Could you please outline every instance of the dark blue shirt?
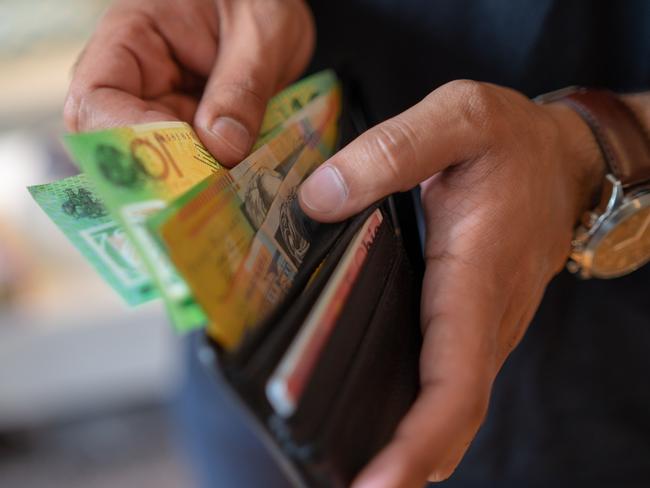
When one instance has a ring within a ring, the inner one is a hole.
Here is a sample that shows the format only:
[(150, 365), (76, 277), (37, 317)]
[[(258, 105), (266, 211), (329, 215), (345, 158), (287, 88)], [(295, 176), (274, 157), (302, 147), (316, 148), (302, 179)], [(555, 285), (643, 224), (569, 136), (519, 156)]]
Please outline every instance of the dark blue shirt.
[[(627, 277), (606, 281), (581, 281), (564, 272), (550, 284), (543, 302), (523, 342), (511, 356), (497, 379), (487, 420), (454, 477), (441, 486), (650, 486), (650, 265)], [(359, 82), (375, 122), (408, 108), (438, 86), (452, 79), (467, 78), (507, 85), (531, 96), (569, 85), (603, 86), (619, 91), (650, 89), (650, 1), (508, 0), (312, 0), (319, 35), (315, 67), (334, 67)]]

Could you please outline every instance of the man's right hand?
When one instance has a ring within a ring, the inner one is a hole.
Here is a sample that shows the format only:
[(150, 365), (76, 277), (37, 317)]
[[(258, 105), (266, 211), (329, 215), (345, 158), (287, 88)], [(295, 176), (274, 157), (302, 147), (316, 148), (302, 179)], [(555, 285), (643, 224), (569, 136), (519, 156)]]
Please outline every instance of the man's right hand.
[(119, 0), (107, 11), (77, 64), (64, 109), (65, 123), (71, 131), (88, 130), (129, 124), (170, 120), (181, 120), (192, 124), (203, 142), (220, 163), (231, 167), (247, 155), (257, 136), (268, 99), (298, 76), (305, 67), (312, 53), (315, 36), (313, 19), (303, 0)]

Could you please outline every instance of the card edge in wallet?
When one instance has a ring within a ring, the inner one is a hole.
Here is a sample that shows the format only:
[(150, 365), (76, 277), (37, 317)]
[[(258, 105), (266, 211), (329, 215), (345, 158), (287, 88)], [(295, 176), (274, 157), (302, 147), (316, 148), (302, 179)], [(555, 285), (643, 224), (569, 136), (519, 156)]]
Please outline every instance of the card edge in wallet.
[[(274, 312), (258, 326), (261, 330), (257, 332), (264, 339), (254, 338), (258, 342), (247, 353), (245, 357), (237, 356), (238, 351), (224, 354), (224, 362), (234, 381), (241, 382), (249, 390), (265, 382), (295, 336), (305, 318), (327, 284), (345, 250), (367, 218), (379, 205), (375, 204), (348, 220), (340, 232), (333, 229), (338, 235), (331, 249), (317, 248), (316, 253), (304, 261), (310, 260), (312, 269), (305, 269), (300, 278), (296, 280), (287, 296)], [(318, 274), (308, 288), (305, 288), (313, 272), (322, 261), (322, 266)], [(382, 210), (385, 218), (388, 214)]]
[[(336, 370), (335, 377), (342, 378), (354, 360), (354, 356), (374, 313), (374, 308), (380, 298), (388, 277), (387, 273), (379, 283), (375, 278), (381, 278), (382, 272), (380, 268), (387, 267), (392, 268), (394, 259), (392, 252), (395, 248), (395, 236), (391, 227), (385, 216), (361, 269), (336, 320), (336, 326), (318, 356), (318, 361), (309, 375), (306, 386), (299, 399), (294, 413), (285, 420), (294, 429), (310, 409), (310, 403), (322, 404), (326, 399), (316, 397), (324, 395), (330, 398), (336, 393), (331, 387), (332, 365)], [(350, 327), (344, 327), (343, 321), (351, 322), (348, 318), (353, 312), (355, 316)], [(377, 284), (371, 297), (368, 288), (373, 282)], [(347, 350), (345, 358), (341, 358), (341, 349)], [(350, 335), (354, 332), (354, 340), (352, 343)], [(364, 301), (367, 306), (359, 307)], [(319, 418), (318, 423), (323, 419)]]
[[(275, 429), (273, 423), (269, 421), (268, 416), (270, 412), (270, 407), (266, 401), (260, 401), (259, 397), (264, 395), (263, 387), (268, 375), (259, 383), (257, 388), (260, 394), (257, 398), (251, 398), (241, 382), (241, 378), (233, 377), (228, 374), (227, 355), (217, 349), (217, 354), (219, 361), (222, 365), (222, 371), (230, 388), (240, 396), (239, 403), (249, 411), (259, 425), (255, 428), (262, 428), (265, 434), (275, 442), (278, 451), (287, 459), (296, 464), (295, 468), (302, 474), (303, 478), (309, 481), (315, 481), (314, 476), (321, 477), (317, 474), (328, 476), (328, 468), (316, 469), (305, 460), (312, 454), (312, 449), (302, 450), (302, 455), (295, 456), (301, 451), (300, 446), (294, 446), (290, 430), (285, 437)], [(384, 221), (394, 231), (395, 222), (393, 222), (389, 211), (382, 204), (382, 212), (384, 216)], [(347, 241), (340, 240), (336, 243), (344, 250), (347, 246), (354, 233), (350, 232), (351, 236)], [(410, 260), (404, 249), (397, 250), (403, 254), (402, 259)], [(400, 238), (393, 236), (399, 247), (403, 245)], [(381, 296), (387, 287), (382, 285), (382, 291), (379, 295)], [(323, 278), (324, 284), (328, 281), (329, 277)], [(367, 327), (372, 327), (373, 317)], [(337, 260), (333, 260), (335, 269)], [(302, 321), (298, 320), (299, 326)]]
[[(390, 245), (395, 238), (393, 228), (387, 220), (390, 217), (380, 210), (381, 219), (378, 223), (374, 236), (361, 236), (357, 234), (353, 240), (346, 246), (344, 257), (349, 252), (355, 252), (354, 260), (359, 259), (355, 249), (350, 249), (357, 239), (362, 240), (358, 244), (365, 245), (370, 241), (367, 251), (339, 311), (334, 318), (334, 326), (328, 333), (319, 349), (315, 352), (316, 358), (307, 374), (305, 386), (299, 394), (292, 413), (284, 411), (280, 405), (275, 405), (269, 395), (273, 389), (270, 382), (280, 379), (279, 371), (290, 354), (308, 322), (311, 314), (319, 304), (321, 298), (328, 288), (342, 264), (342, 259), (337, 265), (318, 299), (312, 306), (309, 314), (304, 320), (300, 330), (284, 353), (267, 382), (267, 398), (276, 413), (287, 420), (296, 418), (304, 408), (303, 400), (309, 389), (313, 389), (314, 378), (319, 379), (318, 371), (320, 363), (327, 352), (336, 349), (339, 372), (349, 362), (354, 354), (354, 350), (348, 350), (345, 365), (341, 361), (341, 352), (346, 350), (345, 346), (351, 346), (350, 339), (351, 329), (341, 330), (340, 319), (354, 307), (355, 298), (363, 287), (363, 294), (367, 295), (368, 286), (361, 285), (371, 285), (373, 276), (368, 277), (368, 269), (378, 253), (385, 249), (390, 254)], [(365, 328), (362, 322), (372, 316), (372, 311), (376, 301), (370, 298), (371, 302), (365, 311), (362, 307), (360, 312), (367, 312), (367, 317), (360, 317), (359, 326), (353, 329)], [(372, 226), (371, 219), (374, 212), (366, 220), (369, 230)], [(357, 344), (363, 334), (363, 330), (357, 331)], [(340, 344), (336, 339), (343, 333), (344, 343)], [(383, 282), (377, 289), (377, 299), (381, 293)], [(317, 333), (312, 333), (307, 342), (311, 341)], [(318, 386), (317, 390), (322, 394), (323, 390)], [(360, 231), (365, 228), (365, 222)], [(383, 242), (388, 244), (382, 247)], [(337, 376), (342, 376), (341, 371)]]
[[(351, 459), (358, 456), (357, 451), (344, 457), (342, 445), (350, 431), (351, 408), (358, 408), (356, 401), (361, 394), (359, 389), (367, 376), (371, 359), (377, 357), (377, 351), (370, 352), (370, 341), (377, 338), (378, 331), (387, 325), (383, 305), (391, 307), (384, 300), (392, 294), (399, 293), (398, 287), (406, 281), (411, 283), (410, 292), (417, 291), (417, 284), (413, 282), (414, 277), (409, 260), (404, 249), (398, 249), (398, 256), (393, 260), (391, 274), (382, 286), (377, 307), (370, 319), (356, 354), (347, 370), (345, 381), (341, 383), (333, 403), (329, 405), (327, 417), (319, 419), (317, 431), (313, 433), (311, 444), (300, 444), (297, 453), (309, 453), (314, 470), (321, 471), (322, 476), (333, 475), (344, 483), (348, 483), (358, 470), (348, 471)], [(370, 457), (358, 465), (359, 470), (388, 441), (400, 419), (414, 400), (419, 388), (419, 377), (409, 377), (407, 381), (398, 385), (385, 378), (389, 386), (397, 387), (396, 390), (410, 391), (400, 403), (399, 412), (380, 415), (383, 420), (391, 416), (393, 425), (373, 426), (371, 437), (378, 444), (372, 446), (369, 453)], [(418, 352), (421, 342), (419, 327), (416, 331), (411, 330), (402, 347), (413, 352), (407, 359), (415, 363), (414, 368), (405, 368), (417, 374)], [(409, 320), (403, 322), (405, 328), (413, 327), (415, 321), (419, 323), (419, 314), (414, 309)], [(367, 409), (356, 416), (365, 421)], [(411, 301), (411, 296), (400, 295), (401, 300)]]

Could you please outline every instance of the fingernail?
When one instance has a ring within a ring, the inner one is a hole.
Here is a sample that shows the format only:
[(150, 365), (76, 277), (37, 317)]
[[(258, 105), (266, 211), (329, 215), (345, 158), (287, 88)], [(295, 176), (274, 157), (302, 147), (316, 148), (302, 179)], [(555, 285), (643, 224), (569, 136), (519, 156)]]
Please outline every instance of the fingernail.
[(338, 169), (330, 165), (324, 165), (313, 173), (303, 184), (300, 191), (301, 200), (308, 209), (321, 213), (331, 213), (339, 209), (347, 199), (348, 193), (347, 187)]
[(434, 483), (438, 483), (444, 481), (448, 478), (449, 478), (449, 475), (445, 475), (444, 472), (439, 472), (435, 471), (429, 475), (428, 481)]
[(241, 157), (245, 156), (250, 148), (251, 142), (251, 137), (249, 132), (243, 124), (232, 118), (224, 116), (217, 119), (212, 126), (211, 132), (235, 153)]

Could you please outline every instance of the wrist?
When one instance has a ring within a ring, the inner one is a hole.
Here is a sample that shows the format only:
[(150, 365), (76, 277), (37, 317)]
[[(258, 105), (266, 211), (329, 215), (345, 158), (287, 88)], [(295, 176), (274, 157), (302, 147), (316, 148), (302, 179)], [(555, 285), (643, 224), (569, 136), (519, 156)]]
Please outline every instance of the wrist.
[(607, 166), (594, 135), (588, 125), (576, 111), (562, 102), (554, 102), (544, 106), (555, 123), (559, 134), (560, 161), (563, 166), (562, 170), (566, 172), (568, 189), (571, 195), (571, 209), (574, 222), (579, 222), (585, 212), (595, 207), (599, 200)]

